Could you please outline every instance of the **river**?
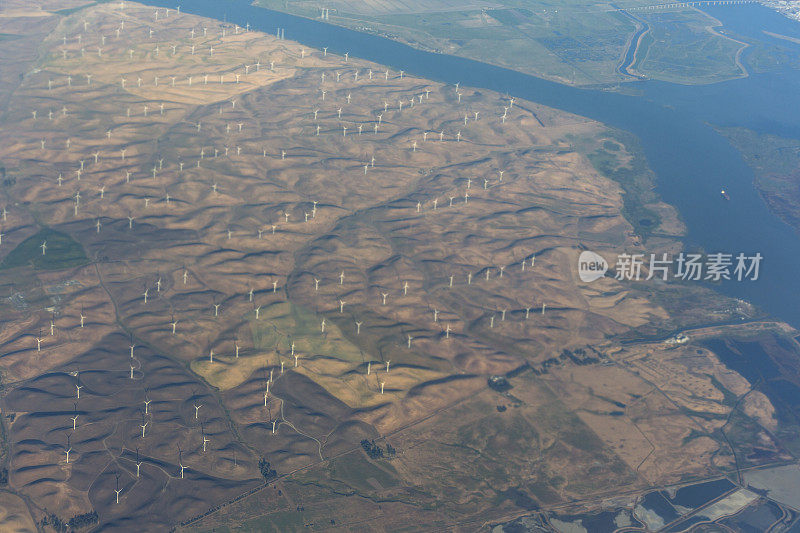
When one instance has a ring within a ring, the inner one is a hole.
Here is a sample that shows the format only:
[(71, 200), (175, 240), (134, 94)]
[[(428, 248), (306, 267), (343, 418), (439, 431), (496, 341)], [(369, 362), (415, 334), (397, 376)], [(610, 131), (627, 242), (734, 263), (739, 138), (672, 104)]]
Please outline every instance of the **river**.
[[(603, 90), (574, 88), (469, 59), (423, 51), (377, 36), (252, 6), (245, 0), (192, 0), (181, 3), (182, 10), (274, 34), (278, 27), (285, 29), (285, 37), (316, 48), (327, 47), (330, 52), (358, 57), (429, 79), (498, 91), (585, 116), (632, 133), (639, 138), (648, 162), (657, 177), (658, 193), (679, 211), (688, 228), (685, 246), (713, 252), (761, 254), (763, 258), (759, 281), (725, 282), (716, 287), (723, 293), (751, 301), (774, 316), (800, 327), (800, 308), (793, 299), (800, 294), (800, 273), (795, 269), (800, 257), (800, 236), (768, 210), (753, 184), (754, 175), (734, 148), (708, 124), (742, 126), (764, 132), (800, 137), (800, 109), (797, 105), (800, 83), (800, 72), (786, 69), (707, 86), (685, 86), (650, 81), (631, 84), (636, 96)], [(775, 39), (762, 34), (761, 29), (800, 38), (800, 25), (758, 4), (704, 9), (740, 34), (775, 43)], [(149, 0), (148, 4), (174, 8), (175, 1)], [(797, 51), (800, 47), (782, 39), (779, 43)], [(730, 202), (721, 198), (720, 189), (730, 192)]]

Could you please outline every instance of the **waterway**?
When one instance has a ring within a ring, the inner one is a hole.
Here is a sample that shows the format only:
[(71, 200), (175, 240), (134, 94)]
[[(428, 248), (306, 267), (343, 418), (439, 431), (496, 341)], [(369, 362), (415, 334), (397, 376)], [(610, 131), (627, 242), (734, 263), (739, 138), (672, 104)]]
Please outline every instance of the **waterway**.
[[(763, 258), (759, 281), (725, 282), (717, 286), (721, 292), (750, 301), (795, 326), (800, 326), (800, 308), (795, 299), (800, 292), (800, 236), (768, 210), (753, 184), (754, 175), (738, 153), (710, 124), (747, 127), (755, 130), (800, 138), (800, 72), (788, 68), (709, 86), (686, 86), (648, 81), (632, 84), (634, 95), (599, 89), (572, 88), (503, 68), (463, 58), (422, 51), (388, 39), (316, 21), (251, 6), (246, 0), (193, 0), (181, 2), (182, 10), (274, 34), (277, 28), (283, 28), (285, 37), (316, 48), (328, 47), (328, 51), (374, 61), (414, 75), (448, 83), (494, 90), (581, 115), (636, 134), (650, 165), (657, 177), (658, 191), (664, 199), (678, 209), (688, 228), (686, 246), (712, 252), (762, 254)], [(704, 9), (723, 22), (723, 30), (777, 44), (779, 40), (766, 36), (762, 30), (800, 38), (800, 25), (758, 4), (754, 4)], [(174, 0), (148, 0), (148, 4), (175, 8)], [(779, 45), (799, 50), (798, 46), (781, 39)], [(729, 192), (730, 202), (721, 199), (721, 188)]]

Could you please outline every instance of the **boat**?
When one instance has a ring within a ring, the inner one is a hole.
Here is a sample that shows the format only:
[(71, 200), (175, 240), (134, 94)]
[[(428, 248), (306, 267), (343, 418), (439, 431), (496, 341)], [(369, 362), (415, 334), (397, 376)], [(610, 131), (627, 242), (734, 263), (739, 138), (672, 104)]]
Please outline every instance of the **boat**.
[(730, 200), (730, 197), (728, 193), (724, 189), (720, 191), (722, 196), (725, 200)]

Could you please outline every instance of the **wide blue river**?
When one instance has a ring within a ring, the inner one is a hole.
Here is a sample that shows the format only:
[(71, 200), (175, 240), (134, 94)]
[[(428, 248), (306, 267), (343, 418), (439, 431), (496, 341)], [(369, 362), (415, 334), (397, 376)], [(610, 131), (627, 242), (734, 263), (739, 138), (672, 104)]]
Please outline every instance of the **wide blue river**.
[[(759, 281), (725, 282), (717, 288), (728, 295), (747, 299), (777, 317), (800, 327), (800, 307), (795, 299), (800, 295), (800, 236), (769, 211), (753, 185), (753, 173), (730, 144), (709, 125), (742, 126), (758, 131), (800, 138), (800, 71), (786, 68), (733, 81), (698, 87), (655, 82), (636, 82), (630, 86), (635, 96), (606, 91), (572, 88), (499, 67), (467, 59), (421, 51), (387, 39), (315, 21), (254, 7), (244, 0), (186, 0), (180, 4), (183, 11), (230, 22), (274, 34), (278, 27), (285, 29), (285, 37), (318, 48), (326, 46), (331, 52), (363, 58), (430, 79), (499, 91), (591, 118), (637, 135), (658, 181), (658, 190), (665, 201), (676, 206), (688, 227), (686, 246), (712, 252), (763, 254)], [(800, 25), (758, 4), (712, 8), (705, 10), (722, 21), (727, 30), (765, 42), (790, 48), (796, 59), (800, 49), (798, 45), (766, 36), (762, 30), (800, 38)], [(148, 4), (174, 8), (176, 1), (150, 0)], [(724, 201), (719, 192), (723, 188), (729, 192), (731, 201)]]

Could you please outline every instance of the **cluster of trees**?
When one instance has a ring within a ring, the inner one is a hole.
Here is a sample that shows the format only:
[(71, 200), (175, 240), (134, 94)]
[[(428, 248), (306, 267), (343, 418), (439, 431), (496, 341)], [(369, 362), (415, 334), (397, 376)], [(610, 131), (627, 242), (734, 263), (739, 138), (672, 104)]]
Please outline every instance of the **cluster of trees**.
[(534, 369), (534, 373), (537, 375), (547, 374), (549, 368), (555, 366), (559, 366), (569, 360), (578, 366), (585, 365), (596, 364), (602, 362), (603, 354), (590, 346), (589, 348), (596, 356), (589, 354), (584, 348), (579, 348), (572, 351), (565, 349), (556, 357), (552, 357), (543, 361), (540, 369)]
[(56, 514), (51, 514), (46, 516), (41, 520), (40, 525), (43, 530), (45, 526), (50, 526), (57, 532), (62, 533), (66, 533), (68, 529), (67, 522), (61, 520)]
[(264, 457), (260, 458), (258, 466), (261, 474), (267, 482), (276, 477), (277, 477), (277, 473), (275, 469), (271, 468), (271, 465)]
[(392, 457), (396, 455), (396, 451), (390, 444), (386, 443), (386, 450), (385, 455), (382, 448), (372, 440), (364, 439), (360, 442), (362, 447), (370, 458), (375, 459), (381, 458), (385, 456)]
[(98, 516), (95, 510), (91, 512), (75, 516), (69, 520), (69, 527), (73, 529), (77, 529), (89, 526), (98, 523)]
[(71, 530), (75, 530), (87, 527), (98, 523), (98, 515), (96, 511), (94, 511), (74, 516), (68, 521), (63, 520), (53, 513), (42, 519), (40, 523), (42, 530), (45, 526), (49, 526), (59, 533), (65, 533)]

